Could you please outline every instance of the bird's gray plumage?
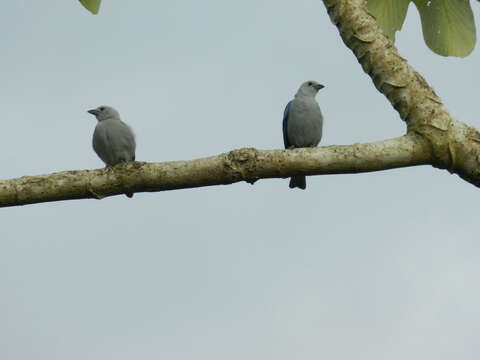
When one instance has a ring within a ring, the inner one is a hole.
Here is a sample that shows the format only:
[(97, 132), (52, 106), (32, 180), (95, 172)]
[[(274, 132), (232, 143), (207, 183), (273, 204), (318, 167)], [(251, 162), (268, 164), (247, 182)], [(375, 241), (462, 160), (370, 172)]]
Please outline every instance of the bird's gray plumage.
[[(321, 139), (322, 135), (323, 117), (319, 106), (315, 98), (316, 95), (324, 86), (315, 81), (306, 81), (301, 85), (294, 98), (287, 105), (284, 112), (283, 123), (283, 130), (284, 144), (286, 149), (309, 147), (313, 147), (317, 146)], [(297, 176), (293, 176), (290, 181), (289, 187), (293, 188), (297, 187), (302, 189), (306, 189), (306, 178), (302, 175)]]
[[(94, 150), (104, 163), (109, 167), (125, 162), (134, 161), (136, 144), (134, 134), (130, 127), (121, 120), (117, 110), (108, 106), (99, 106), (98, 108), (87, 111), (96, 117), (98, 121), (93, 136), (92, 144)], [(127, 196), (132, 197), (133, 193), (126, 193)]]

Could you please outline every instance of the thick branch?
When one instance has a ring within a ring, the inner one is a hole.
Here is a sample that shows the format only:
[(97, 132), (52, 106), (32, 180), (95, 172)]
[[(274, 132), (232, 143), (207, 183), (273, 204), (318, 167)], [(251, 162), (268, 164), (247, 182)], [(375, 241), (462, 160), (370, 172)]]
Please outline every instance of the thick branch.
[(67, 171), (41, 176), (29, 176), (10, 180), (0, 181), (0, 207), (71, 199), (98, 198), (121, 194), (127, 191), (148, 192), (226, 184), (244, 181), (252, 183), (261, 178), (283, 178), (298, 174), (312, 175), (317, 174), (337, 174), (367, 172), (410, 166), (429, 164), (431, 151), (429, 144), (417, 135), (413, 134), (373, 143), (290, 150), (257, 150), (250, 147), (215, 156), (193, 160), (158, 163), (133, 162), (107, 169)]
[(433, 153), (432, 165), (456, 173), (464, 179), (480, 187), (480, 135), (475, 129), (455, 120), (444, 107), (440, 99), (422, 77), (410, 67), (405, 59), (400, 56), (391, 41), (383, 35), (374, 18), (368, 11), (364, 0), (323, 0), (332, 21), (338, 28), (343, 41), (353, 52), (366, 73), (369, 74), (378, 90), (386, 96), (407, 124), (409, 133), (417, 133), (430, 142)]
[(415, 72), (399, 54), (393, 44), (384, 36), (373, 18), (366, 9), (364, 0), (323, 0), (332, 21), (336, 24), (345, 43), (354, 53), (366, 73), (370, 75), (377, 89), (386, 96), (408, 126), (408, 134), (402, 137), (369, 144), (357, 144), (349, 146), (333, 146), (308, 149), (260, 151), (252, 148), (235, 150), (225, 154), (196, 160), (161, 163), (150, 163), (134, 162), (108, 169), (60, 172), (51, 175), (24, 177), (0, 182), (0, 207), (70, 199), (99, 198), (130, 192), (158, 191), (233, 183), (243, 181), (252, 183), (261, 178), (283, 178), (299, 174), (311, 175), (326, 174), (356, 173), (427, 164), (446, 169), (459, 175), (476, 186), (480, 186), (480, 134), (474, 129), (453, 119), (433, 90), (419, 74)]

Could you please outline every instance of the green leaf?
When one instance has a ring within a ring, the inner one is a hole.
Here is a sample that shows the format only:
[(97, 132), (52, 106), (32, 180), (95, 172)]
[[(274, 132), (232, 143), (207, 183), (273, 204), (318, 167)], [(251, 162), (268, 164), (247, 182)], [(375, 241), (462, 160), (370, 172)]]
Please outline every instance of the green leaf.
[(395, 33), (402, 28), (406, 15), (409, 4), (411, 0), (367, 0), (368, 9), (372, 15), (374, 15), (378, 24), (387, 37), (389, 37), (394, 43), (395, 39)]
[(83, 6), (93, 14), (97, 14), (98, 13), (101, 1), (102, 0), (80, 0)]
[(413, 0), (420, 14), (421, 18), (424, 39), (429, 48), (437, 54), (445, 56), (451, 56), (464, 57), (470, 54), (475, 46), (476, 38), (476, 32), (473, 14), (471, 9), (469, 0)]

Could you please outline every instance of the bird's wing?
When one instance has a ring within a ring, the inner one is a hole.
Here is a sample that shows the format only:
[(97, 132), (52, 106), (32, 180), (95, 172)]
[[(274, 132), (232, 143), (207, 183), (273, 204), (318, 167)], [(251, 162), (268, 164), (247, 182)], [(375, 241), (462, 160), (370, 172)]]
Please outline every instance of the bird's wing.
[(286, 106), (284, 111), (283, 122), (283, 133), (284, 145), (287, 150), (290, 146), (288, 139), (287, 132), (287, 126), (289, 113), (292, 102), (291, 100)]
[(118, 157), (124, 161), (130, 161), (134, 160), (135, 156), (135, 149), (136, 147), (134, 134), (130, 127), (125, 123), (121, 121), (116, 121), (118, 122), (113, 123), (109, 130), (112, 137), (111, 143), (112, 145), (112, 150)]
[(133, 158), (132, 160), (136, 159), (135, 158), (135, 152), (136, 146), (135, 135), (132, 129), (126, 124), (122, 122), (122, 131), (126, 141), (128, 150)]

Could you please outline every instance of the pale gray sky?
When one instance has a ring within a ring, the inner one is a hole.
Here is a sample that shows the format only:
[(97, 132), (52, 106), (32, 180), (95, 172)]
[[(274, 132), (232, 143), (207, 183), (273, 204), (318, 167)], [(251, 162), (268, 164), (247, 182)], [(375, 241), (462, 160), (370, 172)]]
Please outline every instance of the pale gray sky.
[[(1, 209), (0, 272), (0, 358), (4, 360), (105, 359), (339, 359), (478, 359), (480, 316), (478, 213), (480, 193), (475, 187), (444, 171), (423, 167), (366, 174), (309, 177), (307, 192), (289, 190), (287, 179), (260, 180), (253, 186), (246, 184), (136, 195), (130, 200), (123, 196), (98, 200), (78, 200)], [(92, 16), (75, 1), (32, 2), (23, 0), (3, 3), (1, 66), (2, 179), (73, 169), (90, 169), (104, 167), (91, 148), (91, 138), (96, 121), (86, 110), (104, 103), (116, 107), (138, 135), (137, 160), (160, 161), (197, 158), (247, 146), (268, 149), (282, 148), (281, 122), (284, 107), (304, 80), (315, 79), (327, 86), (317, 97), (326, 118), (322, 145), (375, 141), (404, 134), (405, 126), (340, 39), (320, 0), (148, 1), (104, 0), (99, 16)], [(477, 48), (467, 59), (443, 58), (432, 54), (423, 43), (418, 14), (411, 6), (404, 29), (396, 38), (400, 51), (434, 88), (455, 117), (480, 129), (477, 111), (480, 55)], [(473, 2), (478, 25), (480, 6)]]

